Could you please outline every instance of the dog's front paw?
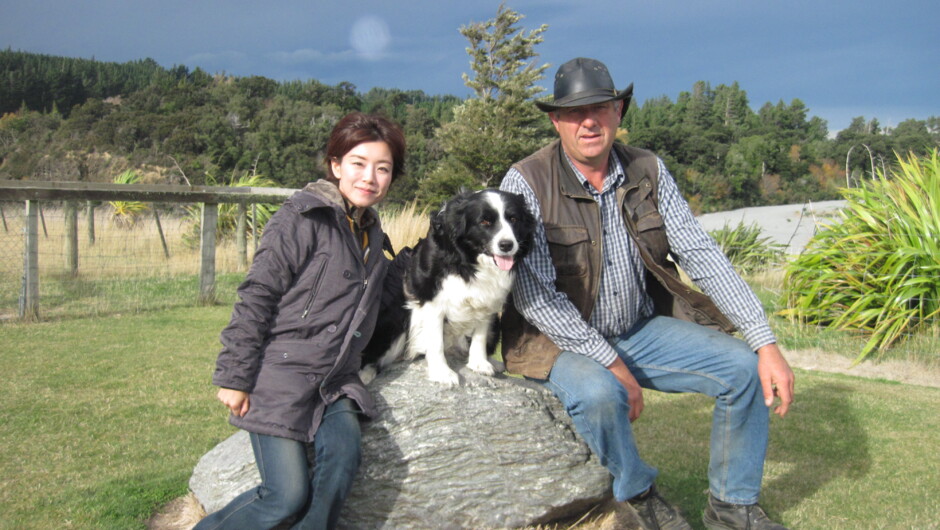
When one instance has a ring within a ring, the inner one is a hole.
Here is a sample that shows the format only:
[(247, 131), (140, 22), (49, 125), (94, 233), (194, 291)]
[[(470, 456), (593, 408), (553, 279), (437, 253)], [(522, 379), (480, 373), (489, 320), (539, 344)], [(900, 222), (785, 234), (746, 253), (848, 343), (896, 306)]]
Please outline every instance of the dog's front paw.
[(428, 369), (428, 376), (431, 381), (447, 386), (455, 386), (459, 385), (459, 377), (457, 373), (447, 367), (446, 365), (442, 367), (435, 367), (429, 364)]
[(489, 358), (483, 358), (482, 360), (470, 359), (467, 365), (474, 372), (489, 376), (493, 376), (497, 373), (502, 373), (505, 369), (505, 365), (501, 362), (495, 359)]
[(374, 380), (378, 373), (377, 367), (373, 364), (369, 364), (362, 368), (359, 372), (359, 376), (364, 385), (368, 385)]
[(475, 372), (483, 375), (492, 376), (496, 373), (496, 367), (487, 359), (485, 358), (481, 360), (470, 359), (467, 365), (469, 368)]

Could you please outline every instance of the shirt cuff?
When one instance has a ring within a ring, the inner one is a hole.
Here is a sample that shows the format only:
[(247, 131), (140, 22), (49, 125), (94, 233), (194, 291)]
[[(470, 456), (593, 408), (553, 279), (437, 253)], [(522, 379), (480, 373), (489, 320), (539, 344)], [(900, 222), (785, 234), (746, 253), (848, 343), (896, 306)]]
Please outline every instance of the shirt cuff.
[(601, 341), (600, 343), (591, 348), (587, 351), (581, 352), (586, 356), (596, 361), (605, 367), (609, 366), (611, 364), (617, 359), (618, 355), (616, 351), (605, 341)]
[(752, 350), (756, 352), (761, 347), (765, 345), (778, 342), (776, 338), (769, 326), (761, 326), (748, 330), (742, 330), (742, 332), (744, 339)]

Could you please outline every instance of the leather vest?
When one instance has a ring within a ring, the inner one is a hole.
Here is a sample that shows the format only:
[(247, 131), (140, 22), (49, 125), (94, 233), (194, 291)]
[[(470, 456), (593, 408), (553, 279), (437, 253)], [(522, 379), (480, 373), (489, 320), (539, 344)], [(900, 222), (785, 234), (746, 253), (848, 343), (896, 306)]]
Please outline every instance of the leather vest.
[[(578, 179), (566, 160), (560, 142), (557, 140), (513, 166), (525, 179), (537, 198), (552, 260), (556, 271), (556, 289), (569, 297), (585, 321), (589, 320), (598, 295), (602, 262), (602, 232), (600, 207)], [(675, 263), (669, 259), (670, 250), (663, 219), (658, 209), (658, 158), (648, 151), (616, 143), (613, 149), (625, 172), (624, 182), (615, 192), (624, 223), (639, 251), (646, 270), (646, 288), (654, 303), (656, 313), (683, 319), (732, 333), (735, 327), (718, 309), (710, 298), (682, 282)], [(509, 372), (546, 380), (561, 349), (519, 314), (510, 298), (502, 319), (502, 354)]]

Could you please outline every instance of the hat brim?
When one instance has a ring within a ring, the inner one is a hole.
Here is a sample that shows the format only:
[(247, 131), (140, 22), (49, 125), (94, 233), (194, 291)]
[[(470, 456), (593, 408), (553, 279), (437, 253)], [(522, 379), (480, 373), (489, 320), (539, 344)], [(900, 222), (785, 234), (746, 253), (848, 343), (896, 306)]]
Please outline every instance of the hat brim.
[(552, 102), (542, 101), (536, 101), (535, 103), (538, 108), (545, 112), (551, 112), (559, 109), (576, 107), (612, 101), (625, 100), (625, 104), (621, 113), (621, 118), (626, 111), (633, 92), (633, 84), (631, 83), (628, 87), (612, 96), (610, 91), (604, 90), (585, 91), (569, 95)]

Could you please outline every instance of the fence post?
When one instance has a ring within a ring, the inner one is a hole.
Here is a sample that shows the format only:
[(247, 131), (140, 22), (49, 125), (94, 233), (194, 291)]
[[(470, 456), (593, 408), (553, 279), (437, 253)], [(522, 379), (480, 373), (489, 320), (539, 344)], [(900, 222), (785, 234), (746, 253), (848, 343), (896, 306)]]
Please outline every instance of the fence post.
[(78, 210), (76, 201), (66, 201), (64, 210), (65, 232), (64, 250), (65, 256), (67, 273), (74, 277), (78, 275)]
[(36, 201), (26, 200), (26, 216), (24, 228), (26, 242), (24, 248), (24, 272), (21, 296), (19, 302), (19, 316), (26, 320), (39, 320), (39, 278), (38, 255), (38, 218), (39, 206)]
[(48, 239), (48, 233), (43, 212), (41, 204), (37, 202), (36, 206), (38, 210), (38, 214), (42, 225), (44, 237)]
[(89, 200), (90, 201), (86, 201), (87, 235), (89, 246), (94, 246), (95, 242), (95, 206), (94, 202)]
[(247, 269), (247, 240), (246, 236), (247, 224), (247, 205), (243, 203), (238, 203), (237, 208), (236, 244), (237, 262), (239, 271), (243, 271)]
[(259, 240), (259, 233), (257, 223), (257, 207), (256, 203), (252, 203), (252, 219), (251, 217), (252, 229), (253, 255), (257, 253), (258, 246)]
[(199, 304), (215, 304), (215, 264), (216, 242), (216, 229), (218, 217), (218, 203), (203, 203), (200, 244), (201, 250)]
[(155, 203), (152, 208), (153, 213), (156, 227), (158, 232), (164, 253), (166, 259), (170, 259), (170, 255), (160, 219), (159, 214), (156, 208)]

